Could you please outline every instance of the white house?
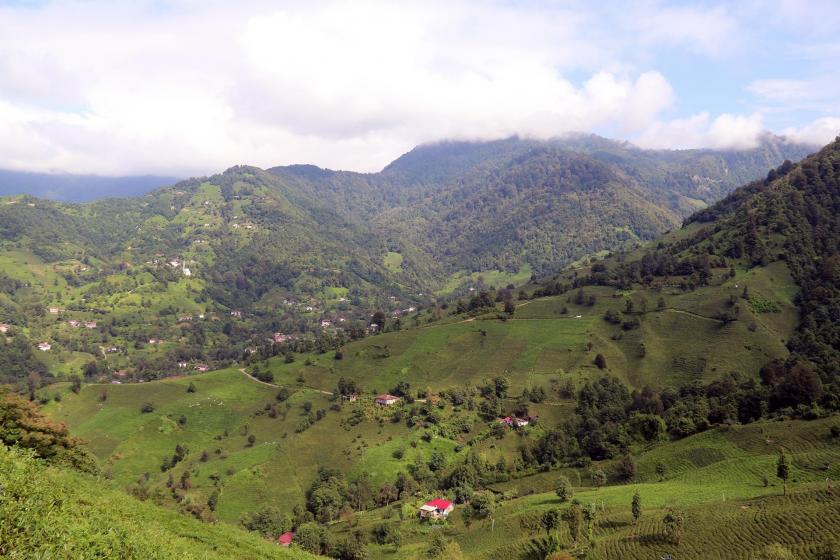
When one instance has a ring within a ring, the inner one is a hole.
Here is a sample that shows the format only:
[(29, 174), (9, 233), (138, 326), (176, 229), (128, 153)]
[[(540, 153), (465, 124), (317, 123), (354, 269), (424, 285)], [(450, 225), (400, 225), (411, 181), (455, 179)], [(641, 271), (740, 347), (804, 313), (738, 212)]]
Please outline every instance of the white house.
[(396, 403), (400, 400), (400, 397), (389, 394), (385, 394), (375, 397), (375, 403), (381, 406), (388, 406), (392, 405)]
[(44, 351), (49, 351), (51, 348), (51, 344), (47, 342), (43, 342), (38, 344), (38, 346), (39, 350)]

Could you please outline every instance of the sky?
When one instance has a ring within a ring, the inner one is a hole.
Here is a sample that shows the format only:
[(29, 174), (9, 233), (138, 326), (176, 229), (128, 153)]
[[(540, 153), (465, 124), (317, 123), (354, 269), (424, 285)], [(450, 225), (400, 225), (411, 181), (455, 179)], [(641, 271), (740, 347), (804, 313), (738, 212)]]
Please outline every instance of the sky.
[(450, 139), (489, 140), (514, 135), (544, 139), (572, 131), (591, 132), (653, 148), (751, 148), (765, 130), (802, 142), (826, 143), (840, 133), (840, 19), (837, 0), (781, 0), (725, 2), (605, 1), (344, 1), (87, 0), (0, 0), (0, 169), (101, 174), (205, 175), (239, 163), (263, 167), (304, 162), (337, 169), (374, 172), (418, 144)]

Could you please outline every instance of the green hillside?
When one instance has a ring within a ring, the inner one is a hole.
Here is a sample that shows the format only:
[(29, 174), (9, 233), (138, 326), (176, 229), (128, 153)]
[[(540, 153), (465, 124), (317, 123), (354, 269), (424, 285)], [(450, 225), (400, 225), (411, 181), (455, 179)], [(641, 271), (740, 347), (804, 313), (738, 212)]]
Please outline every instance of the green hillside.
[(675, 226), (683, 215), (728, 193), (739, 181), (760, 176), (768, 166), (803, 156), (808, 148), (769, 138), (757, 149), (744, 152), (648, 151), (593, 136), (575, 136), (544, 142), (516, 139), (482, 143), (447, 143), (418, 147), (376, 174), (336, 172), (305, 165), (262, 170), (241, 165), (214, 176), (187, 180), (136, 199), (111, 199), (71, 205), (19, 196), (0, 199), (0, 321), (6, 331), (0, 378), (23, 386), (29, 373), (37, 373), (41, 379), (83, 377), (89, 380), (154, 379), (197, 367), (225, 367), (258, 350), (263, 357), (290, 348), (272, 348), (268, 342), (278, 332), (292, 336), (294, 351), (334, 348), (363, 336), (375, 311), (386, 313), (386, 331), (400, 326), (406, 309), (432, 307), (437, 298), (468, 295), (470, 291), (525, 283), (533, 276), (554, 272), (586, 255), (650, 239)]
[(315, 557), (303, 551), (284, 549), (257, 536), (224, 524), (210, 525), (147, 503), (143, 503), (110, 486), (105, 481), (56, 467), (48, 467), (21, 450), (0, 446), (0, 477), (3, 487), (3, 498), (0, 502), (0, 556), (13, 559), (50, 558), (84, 559), (103, 558), (195, 559), (310, 559)]

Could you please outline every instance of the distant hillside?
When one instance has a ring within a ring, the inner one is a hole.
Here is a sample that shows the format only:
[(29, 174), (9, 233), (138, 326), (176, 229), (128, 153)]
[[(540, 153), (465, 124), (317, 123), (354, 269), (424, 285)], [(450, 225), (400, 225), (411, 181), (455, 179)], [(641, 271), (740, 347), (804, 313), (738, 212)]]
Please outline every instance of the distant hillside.
[(41, 198), (69, 202), (82, 202), (105, 198), (119, 198), (140, 196), (160, 187), (174, 184), (180, 179), (173, 177), (148, 175), (115, 177), (91, 175), (56, 174), (23, 172), (7, 170), (0, 170), (0, 196), (26, 194)]
[[(363, 174), (299, 165), (262, 170), (242, 165), (210, 177), (190, 179), (137, 197), (98, 200), (83, 204), (52, 201), (21, 195), (0, 199), (0, 323), (12, 326), (15, 337), (0, 339), (6, 351), (0, 363), (0, 378), (21, 381), (28, 374), (107, 376), (117, 371), (148, 379), (172, 373), (172, 367), (225, 366), (272, 342), (275, 333), (289, 335), (306, 350), (332, 348), (365, 335), (375, 311), (381, 311), (390, 328), (399, 328), (406, 310), (431, 307), (438, 297), (461, 295), (490, 286), (522, 285), (532, 277), (553, 273), (584, 256), (644, 242), (678, 226), (683, 217), (727, 194), (741, 179), (759, 177), (786, 158), (798, 159), (808, 148), (769, 138), (757, 149), (743, 152), (649, 151), (587, 134), (543, 142), (513, 138), (492, 142), (449, 142), (415, 148), (378, 173)], [(78, 326), (95, 320), (95, 330)], [(34, 351), (36, 344), (49, 344), (49, 349)]]
[[(642, 150), (629, 144), (586, 134), (576, 134), (548, 141), (513, 138), (489, 142), (448, 142), (419, 146), (388, 165), (380, 174), (362, 174), (324, 170), (307, 166), (278, 167), (269, 170), (328, 203), (351, 220), (375, 224), (377, 236), (384, 239), (391, 251), (403, 254), (402, 272), (433, 284), (460, 271), (467, 274), (498, 270), (514, 273), (526, 267), (539, 275), (556, 271), (585, 254), (613, 248), (627, 241), (652, 239), (697, 210), (722, 198), (737, 186), (765, 175), (767, 170), (787, 160), (796, 161), (816, 149), (767, 135), (756, 149), (741, 151), (688, 150)], [(591, 188), (580, 198), (580, 181), (588, 182)]]

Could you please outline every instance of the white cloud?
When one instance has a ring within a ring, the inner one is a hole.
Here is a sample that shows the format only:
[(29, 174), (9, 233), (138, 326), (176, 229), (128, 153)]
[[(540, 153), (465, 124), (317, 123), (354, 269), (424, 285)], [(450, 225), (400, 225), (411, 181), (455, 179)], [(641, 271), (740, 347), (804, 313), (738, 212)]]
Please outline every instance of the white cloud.
[(783, 131), (785, 136), (797, 142), (821, 145), (827, 144), (840, 135), (840, 117), (822, 117), (802, 127), (791, 127)]
[(655, 122), (644, 131), (635, 141), (639, 146), (649, 148), (698, 148), (702, 147), (720, 149), (747, 149), (755, 147), (758, 143), (760, 135), (764, 129), (761, 116), (757, 114), (748, 116), (723, 114), (713, 119), (708, 113), (704, 112), (682, 119), (676, 119), (665, 122)]
[(651, 53), (683, 51), (714, 58), (739, 44), (739, 24), (729, 7), (674, 7), (660, 2), (610, 4), (593, 8), (575, 0), (559, 5), (460, 0), (442, 1), (291, 1), (245, 0), (235, 3), (190, 0), (123, 2), (56, 0), (37, 7), (0, 8), (0, 167), (104, 173), (205, 174), (242, 162), (262, 166), (299, 162), (359, 170), (376, 170), (415, 144), (447, 138), (486, 139), (518, 134), (543, 138), (578, 129), (639, 138), (650, 145), (727, 147), (748, 145), (760, 117), (701, 114), (687, 119), (667, 120), (662, 116), (677, 106), (677, 95)]

